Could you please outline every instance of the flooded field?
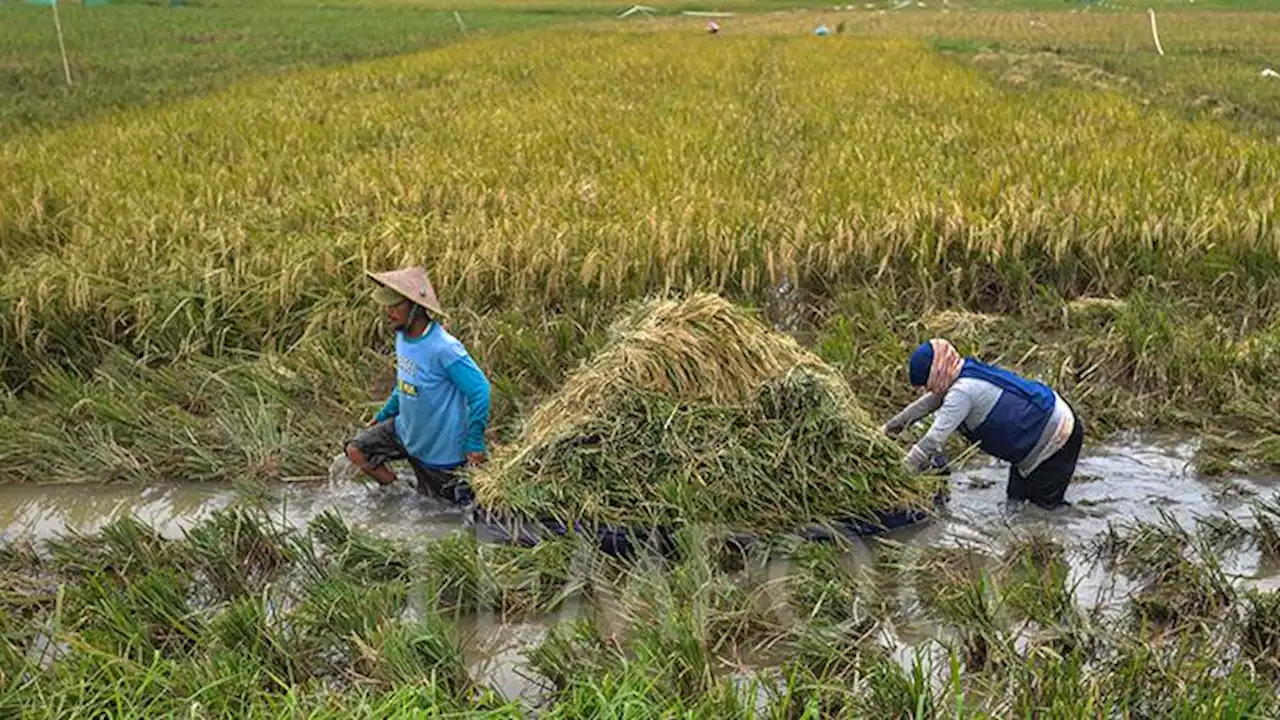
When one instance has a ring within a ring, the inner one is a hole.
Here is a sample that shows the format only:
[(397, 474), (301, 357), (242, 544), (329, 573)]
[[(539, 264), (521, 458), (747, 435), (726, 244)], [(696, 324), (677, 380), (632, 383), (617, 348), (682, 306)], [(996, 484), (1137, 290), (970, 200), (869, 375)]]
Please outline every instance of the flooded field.
[[(1232, 516), (1245, 526), (1251, 522), (1249, 500), (1270, 495), (1280, 484), (1269, 478), (1199, 478), (1190, 468), (1194, 444), (1134, 437), (1086, 451), (1067, 496), (1073, 507), (1050, 513), (1030, 507), (1007, 507), (1004, 501), (1005, 468), (992, 462), (977, 462), (950, 477), (952, 493), (948, 507), (933, 520), (889, 534), (886, 540), (910, 548), (967, 548), (986, 558), (1000, 557), (1014, 537), (1036, 532), (1053, 538), (1064, 547), (1071, 566), (1068, 582), (1081, 608), (1119, 606), (1136, 586), (1094, 562), (1090, 548), (1113, 528), (1138, 522), (1159, 523), (1168, 517), (1189, 528), (1201, 519)], [(4, 541), (54, 539), (72, 529), (90, 533), (129, 512), (171, 540), (236, 499), (235, 490), (223, 485), (176, 484), (160, 486), (0, 486), (0, 535)], [(471, 531), (462, 512), (418, 495), (406, 482), (385, 488), (352, 481), (283, 484), (273, 507), (293, 527), (302, 528), (321, 513), (335, 511), (353, 526), (380, 537), (414, 545)], [(506, 620), (498, 613), (482, 611), (455, 620), (471, 676), (509, 698), (535, 699), (542, 690), (526, 666), (526, 654), (544, 640), (552, 625), (573, 618), (580, 606), (567, 605), (551, 615)], [(1242, 586), (1276, 587), (1280, 569), (1266, 564), (1256, 548), (1223, 555), (1223, 569)], [(929, 622), (896, 628), (899, 660), (909, 666), (913, 642), (931, 635)], [(852, 566), (875, 563), (881, 543), (854, 541), (843, 557)], [(784, 580), (793, 570), (786, 557), (771, 560), (763, 571), (772, 580)], [(751, 662), (753, 652), (743, 652), (735, 662)]]
[[(1004, 501), (1006, 466), (996, 462), (971, 461), (964, 470), (951, 475), (951, 498), (945, 511), (934, 520), (893, 533), (891, 537), (905, 542), (929, 544), (950, 539), (993, 540), (1002, 529), (1042, 526), (1067, 543), (1086, 540), (1106, 530), (1109, 523), (1160, 519), (1162, 511), (1181, 521), (1244, 509), (1246, 500), (1280, 487), (1280, 481), (1268, 478), (1200, 478), (1190, 466), (1195, 447), (1191, 442), (1154, 439), (1143, 437), (1085, 449), (1067, 496), (1073, 507), (1050, 513), (1031, 507), (1008, 508)], [(177, 483), (158, 485), (0, 485), (0, 540), (53, 538), (71, 528), (89, 533), (121, 515), (132, 513), (167, 537), (180, 538), (182, 530), (233, 501), (236, 492), (226, 484)], [(467, 526), (462, 511), (416, 494), (406, 481), (387, 487), (357, 481), (282, 484), (277, 509), (298, 528), (321, 511), (335, 510), (351, 523), (380, 536), (398, 539), (439, 538)]]

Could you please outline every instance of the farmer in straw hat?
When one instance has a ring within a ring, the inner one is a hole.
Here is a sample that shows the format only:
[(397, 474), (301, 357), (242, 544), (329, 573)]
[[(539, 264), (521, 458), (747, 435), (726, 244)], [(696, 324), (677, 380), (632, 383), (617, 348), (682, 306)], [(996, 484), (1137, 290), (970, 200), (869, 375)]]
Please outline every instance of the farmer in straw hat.
[(372, 296), (382, 306), (396, 333), (397, 375), (395, 389), (372, 422), (345, 446), (347, 456), (355, 466), (384, 486), (395, 481), (396, 475), (385, 465), (386, 461), (407, 459), (415, 472), (419, 492), (464, 505), (470, 501), (470, 489), (456, 472), (465, 465), (476, 466), (485, 461), (485, 431), (489, 420), (490, 388), (487, 379), (460, 342), (436, 321), (444, 314), (423, 267), (368, 274), (378, 285)]
[(946, 339), (933, 339), (918, 346), (909, 359), (910, 384), (928, 391), (882, 427), (885, 432), (892, 435), (936, 410), (937, 414), (930, 429), (908, 452), (903, 462), (912, 473), (921, 471), (957, 428), (971, 442), (978, 442), (983, 451), (1010, 464), (1007, 495), (1010, 500), (1027, 500), (1048, 510), (1064, 505), (1064, 493), (1075, 469), (1083, 439), (1083, 425), (1072, 407), (1060, 395), (1042, 383), (1031, 381), (1007, 370), (959, 355)]

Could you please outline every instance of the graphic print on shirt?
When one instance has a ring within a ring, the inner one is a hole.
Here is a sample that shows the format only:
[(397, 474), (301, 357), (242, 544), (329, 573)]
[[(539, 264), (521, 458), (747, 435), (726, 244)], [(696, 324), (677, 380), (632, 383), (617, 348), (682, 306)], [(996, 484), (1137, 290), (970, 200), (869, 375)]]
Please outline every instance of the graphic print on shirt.
[(418, 385), (410, 382), (405, 378), (417, 378), (417, 363), (410, 357), (402, 356), (398, 356), (398, 362), (399, 376), (397, 380), (397, 389), (403, 394), (413, 397), (417, 397), (419, 393)]

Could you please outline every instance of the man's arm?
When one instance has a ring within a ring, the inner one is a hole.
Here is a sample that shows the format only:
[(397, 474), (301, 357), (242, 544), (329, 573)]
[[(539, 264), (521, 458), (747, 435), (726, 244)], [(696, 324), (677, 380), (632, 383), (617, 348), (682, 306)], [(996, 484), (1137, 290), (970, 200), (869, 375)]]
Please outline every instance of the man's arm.
[(380, 423), (398, 414), (399, 410), (399, 402), (398, 389), (393, 389), (391, 394), (379, 412), (375, 415), (374, 423)]
[(919, 472), (928, 466), (930, 459), (942, 449), (950, 435), (957, 429), (967, 416), (971, 408), (972, 402), (968, 395), (953, 388), (944, 397), (930, 429), (909, 451), (904, 459), (904, 464), (911, 472)]
[(467, 400), (468, 411), (467, 432), (465, 444), (465, 450), (468, 456), (485, 453), (485, 430), (488, 424), (490, 408), (490, 386), (483, 373), (470, 356), (463, 356), (446, 367), (446, 373), (449, 378), (459, 389)]
[(935, 393), (927, 393), (907, 406), (884, 425), (881, 430), (890, 436), (900, 432), (908, 426), (940, 408), (943, 403), (943, 395)]

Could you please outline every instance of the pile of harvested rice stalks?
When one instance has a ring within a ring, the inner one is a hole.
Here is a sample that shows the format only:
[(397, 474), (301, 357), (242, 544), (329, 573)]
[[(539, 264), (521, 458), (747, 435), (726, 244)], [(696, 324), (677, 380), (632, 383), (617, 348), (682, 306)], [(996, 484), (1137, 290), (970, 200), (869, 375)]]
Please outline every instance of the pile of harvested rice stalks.
[(758, 532), (783, 531), (840, 517), (874, 521), (878, 513), (901, 509), (928, 509), (942, 482), (937, 477), (911, 476), (900, 467), (902, 448), (885, 436), (858, 405), (849, 387), (836, 372), (788, 336), (771, 330), (748, 312), (717, 296), (702, 294), (680, 301), (647, 301), (615, 324), (609, 345), (567, 381), (564, 388), (532, 413), (514, 446), (502, 450), (473, 480), (478, 503), (493, 513), (632, 527), (705, 523)]

